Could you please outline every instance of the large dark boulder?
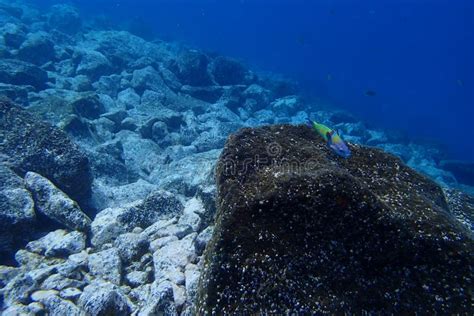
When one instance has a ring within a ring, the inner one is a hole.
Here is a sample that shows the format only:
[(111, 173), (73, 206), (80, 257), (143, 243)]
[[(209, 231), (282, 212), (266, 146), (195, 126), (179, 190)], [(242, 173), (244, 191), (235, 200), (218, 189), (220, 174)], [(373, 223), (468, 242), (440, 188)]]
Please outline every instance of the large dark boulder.
[(327, 148), (322, 139), (307, 126), (272, 126), (255, 129), (244, 129), (229, 138), (217, 166), (216, 175), (218, 189), (215, 231), (205, 252), (203, 273), (198, 290), (197, 311), (201, 315), (220, 314), (294, 313), (299, 314), (321, 313), (336, 314), (382, 313), (391, 314), (415, 313), (424, 314), (472, 314), (472, 303), (474, 242), (472, 233), (450, 213), (442, 190), (438, 185), (404, 165), (399, 159), (378, 149), (350, 145), (353, 155), (346, 160), (335, 155)]
[(29, 33), (27, 36), (25, 41), (23, 42), (18, 51), (18, 57), (22, 60), (36, 64), (41, 65), (47, 62), (54, 60), (55, 54), (54, 45), (53, 41), (51, 37), (48, 33), (41, 31), (34, 33)]
[(81, 28), (82, 22), (78, 11), (75, 7), (65, 4), (59, 4), (51, 7), (51, 11), (49, 15), (48, 23), (51, 28), (54, 28), (66, 33), (71, 34), (75, 34)]
[(60, 189), (76, 201), (80, 202), (88, 198), (90, 194), (92, 179), (88, 159), (72, 141), (67, 137), (65, 133), (40, 120), (23, 109), (4, 99), (0, 99), (0, 154), (4, 155), (16, 173), (22, 176), (29, 171), (38, 173), (50, 180)]
[[(210, 71), (216, 83), (220, 85), (230, 85), (243, 84), (248, 83), (246, 79), (250, 79), (251, 75), (247, 69), (238, 61), (227, 57), (220, 56), (216, 57), (210, 65)], [(246, 77), (249, 76), (249, 78)]]
[(48, 76), (46, 72), (40, 68), (32, 64), (18, 60), (10, 59), (0, 59), (0, 81), (1, 83), (17, 85), (29, 85), (33, 86), (38, 89), (44, 89), (48, 80)]
[(182, 84), (196, 86), (203, 86), (210, 85), (212, 82), (207, 70), (209, 63), (209, 58), (204, 54), (200, 52), (194, 50), (190, 50), (183, 53), (179, 54), (177, 60), (170, 63), (170, 68), (176, 75)]

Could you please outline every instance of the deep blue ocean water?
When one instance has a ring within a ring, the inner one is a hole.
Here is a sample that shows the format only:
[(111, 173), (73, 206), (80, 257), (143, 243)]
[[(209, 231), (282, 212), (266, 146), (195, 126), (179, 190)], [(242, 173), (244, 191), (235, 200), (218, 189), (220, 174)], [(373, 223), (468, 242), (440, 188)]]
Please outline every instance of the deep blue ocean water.
[[(118, 24), (131, 21), (136, 31), (146, 36), (181, 42), (191, 46), (235, 57), (258, 69), (281, 73), (298, 81), (307, 94), (348, 111), (377, 127), (395, 129), (406, 132), (410, 139), (442, 145), (450, 158), (474, 161), (474, 60), (474, 2), (470, 0), (325, 0), (317, 1), (289, 0), (97, 0), (77, 0), (72, 2), (81, 9), (81, 14), (102, 14)], [(59, 1), (35, 1), (40, 5), (48, 6)]]

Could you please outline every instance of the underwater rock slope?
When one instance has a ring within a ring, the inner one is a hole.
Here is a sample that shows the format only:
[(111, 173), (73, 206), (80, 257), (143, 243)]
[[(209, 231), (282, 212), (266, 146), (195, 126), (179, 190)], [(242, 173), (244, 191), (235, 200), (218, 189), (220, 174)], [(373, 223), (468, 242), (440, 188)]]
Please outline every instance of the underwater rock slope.
[(23, 175), (28, 171), (35, 171), (47, 177), (65, 192), (78, 201), (83, 201), (89, 197), (91, 189), (92, 177), (88, 159), (74, 142), (69, 139), (64, 132), (40, 120), (24, 109), (5, 99), (0, 99), (0, 136), (2, 140), (0, 144), (0, 153), (7, 156), (6, 160), (10, 163), (17, 174)]
[(254, 129), (244, 129), (230, 137), (217, 165), (218, 209), (214, 234), (205, 253), (203, 274), (198, 291), (197, 309), (202, 314), (256, 312), (310, 312), (345, 313), (375, 312), (394, 313), (418, 312), (423, 313), (466, 313), (472, 310), (472, 301), (474, 241), (471, 233), (450, 214), (441, 188), (433, 182), (404, 165), (399, 159), (380, 150), (359, 146), (351, 146), (354, 155), (346, 160), (336, 157), (308, 127), (279, 125)]

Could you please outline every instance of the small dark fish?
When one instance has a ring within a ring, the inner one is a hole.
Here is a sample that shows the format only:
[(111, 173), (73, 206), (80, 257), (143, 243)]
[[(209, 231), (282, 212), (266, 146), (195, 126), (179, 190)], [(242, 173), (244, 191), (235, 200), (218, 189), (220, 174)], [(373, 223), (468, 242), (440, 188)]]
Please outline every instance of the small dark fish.
[(306, 40), (304, 36), (302, 35), (301, 35), (297, 38), (297, 42), (301, 45), (304, 46), (306, 44)]
[(370, 96), (371, 97), (376, 96), (376, 92), (372, 90), (367, 90), (365, 93), (366, 96)]

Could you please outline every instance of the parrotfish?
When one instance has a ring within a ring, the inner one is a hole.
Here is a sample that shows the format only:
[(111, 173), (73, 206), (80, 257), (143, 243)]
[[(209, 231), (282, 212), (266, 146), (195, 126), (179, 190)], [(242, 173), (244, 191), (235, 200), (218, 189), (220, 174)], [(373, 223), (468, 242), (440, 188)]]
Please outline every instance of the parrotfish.
[(351, 154), (350, 150), (339, 134), (339, 133), (332, 129), (322, 124), (312, 121), (311, 124), (312, 128), (326, 141), (328, 147), (334, 151), (338, 155), (344, 158), (349, 158)]

